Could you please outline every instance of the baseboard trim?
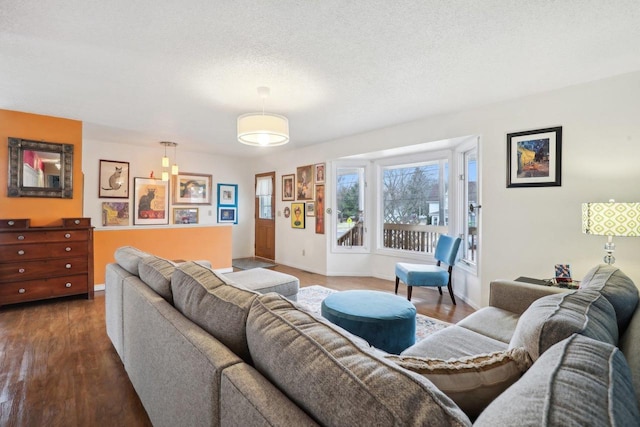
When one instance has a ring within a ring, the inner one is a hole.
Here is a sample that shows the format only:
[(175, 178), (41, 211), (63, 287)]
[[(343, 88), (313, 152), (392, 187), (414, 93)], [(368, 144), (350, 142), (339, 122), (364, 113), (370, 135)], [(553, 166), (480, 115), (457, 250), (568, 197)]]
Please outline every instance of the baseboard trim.
[(94, 285), (94, 291), (104, 291), (105, 289), (105, 284), (98, 284)]

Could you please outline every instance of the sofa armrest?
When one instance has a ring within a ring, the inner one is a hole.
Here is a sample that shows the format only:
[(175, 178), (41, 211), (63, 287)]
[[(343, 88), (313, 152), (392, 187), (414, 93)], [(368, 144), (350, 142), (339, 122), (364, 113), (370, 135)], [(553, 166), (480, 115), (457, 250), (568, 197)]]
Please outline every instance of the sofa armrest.
[(527, 283), (508, 280), (495, 280), (490, 283), (490, 294), (489, 305), (521, 315), (530, 305), (534, 301), (545, 296), (569, 291), (569, 289), (548, 286), (536, 285)]

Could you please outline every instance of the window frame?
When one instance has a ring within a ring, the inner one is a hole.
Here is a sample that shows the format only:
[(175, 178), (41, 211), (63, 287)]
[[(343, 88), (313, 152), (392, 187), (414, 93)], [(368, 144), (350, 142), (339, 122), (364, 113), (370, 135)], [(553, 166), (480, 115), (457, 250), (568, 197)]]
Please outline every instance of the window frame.
[(384, 201), (382, 192), (384, 188), (383, 169), (390, 167), (407, 167), (418, 166), (427, 162), (432, 162), (438, 160), (446, 160), (448, 164), (448, 194), (447, 198), (448, 224), (442, 227), (447, 227), (447, 233), (450, 233), (452, 229), (455, 230), (455, 215), (452, 215), (452, 206), (455, 206), (451, 193), (455, 193), (455, 185), (452, 185), (453, 175), (453, 168), (452, 166), (453, 154), (452, 150), (438, 150), (415, 154), (382, 158), (374, 161), (374, 165), (376, 173), (375, 183), (376, 213), (376, 223), (375, 228), (376, 242), (375, 253), (377, 254), (416, 260), (433, 260), (433, 254), (402, 250), (402, 249), (385, 248), (383, 245), (384, 241), (383, 237), (384, 229)]
[[(358, 161), (350, 160), (337, 160), (331, 163), (332, 189), (331, 204), (334, 208), (330, 218), (330, 230), (331, 252), (338, 254), (352, 253), (367, 254), (371, 252), (370, 233), (368, 232), (373, 215), (369, 214), (372, 210), (371, 205), (371, 195), (369, 186), (370, 178), (371, 162), (362, 160)], [(337, 175), (338, 169), (347, 169), (349, 168), (362, 168), (364, 185), (362, 191), (364, 200), (363, 242), (362, 246), (339, 246), (336, 239), (337, 233), (337, 205), (337, 186), (338, 182)]]

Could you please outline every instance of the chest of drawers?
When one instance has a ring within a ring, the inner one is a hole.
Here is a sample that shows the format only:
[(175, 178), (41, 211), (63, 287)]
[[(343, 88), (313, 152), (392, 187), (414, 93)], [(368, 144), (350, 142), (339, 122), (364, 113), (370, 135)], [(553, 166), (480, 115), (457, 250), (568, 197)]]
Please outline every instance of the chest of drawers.
[(82, 294), (86, 295), (88, 299), (92, 299), (94, 294), (93, 285), (93, 229), (89, 218), (64, 218), (60, 227), (30, 227), (29, 219), (0, 219), (0, 305)]

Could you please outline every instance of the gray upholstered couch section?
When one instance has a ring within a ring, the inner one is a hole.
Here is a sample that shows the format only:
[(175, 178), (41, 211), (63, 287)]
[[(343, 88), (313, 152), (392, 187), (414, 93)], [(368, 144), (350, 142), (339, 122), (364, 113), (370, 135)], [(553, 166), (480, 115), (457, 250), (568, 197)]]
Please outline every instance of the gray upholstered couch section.
[[(244, 287), (240, 288), (204, 266), (191, 263), (172, 266), (161, 261), (150, 262), (148, 255), (133, 248), (124, 248), (116, 254), (117, 263), (107, 265), (105, 305), (108, 334), (154, 426), (270, 426), (471, 425), (478, 413), (466, 415), (442, 387), (441, 391), (426, 377), (396, 364), (381, 351), (369, 347), (365, 341), (303, 310), (298, 305), (276, 294), (261, 295)], [(492, 281), (490, 304), (457, 324), (430, 335), (402, 353), (432, 362), (437, 359), (463, 360), (470, 355), (481, 361), (484, 356), (524, 348), (535, 362), (490, 400), (475, 422), (479, 425), (562, 425), (573, 419), (589, 420), (616, 425), (640, 425), (637, 391), (640, 384), (640, 322), (635, 285), (615, 267), (599, 266), (587, 275), (586, 291), (568, 292), (560, 289), (506, 281)], [(530, 319), (546, 315), (551, 321), (529, 326)], [(144, 279), (159, 282), (150, 284), (141, 279), (139, 264), (144, 258)], [(170, 276), (174, 306), (165, 291)], [(585, 413), (575, 415), (577, 400)], [(595, 364), (588, 361), (591, 356), (599, 358)], [(475, 374), (484, 375), (485, 365)]]

